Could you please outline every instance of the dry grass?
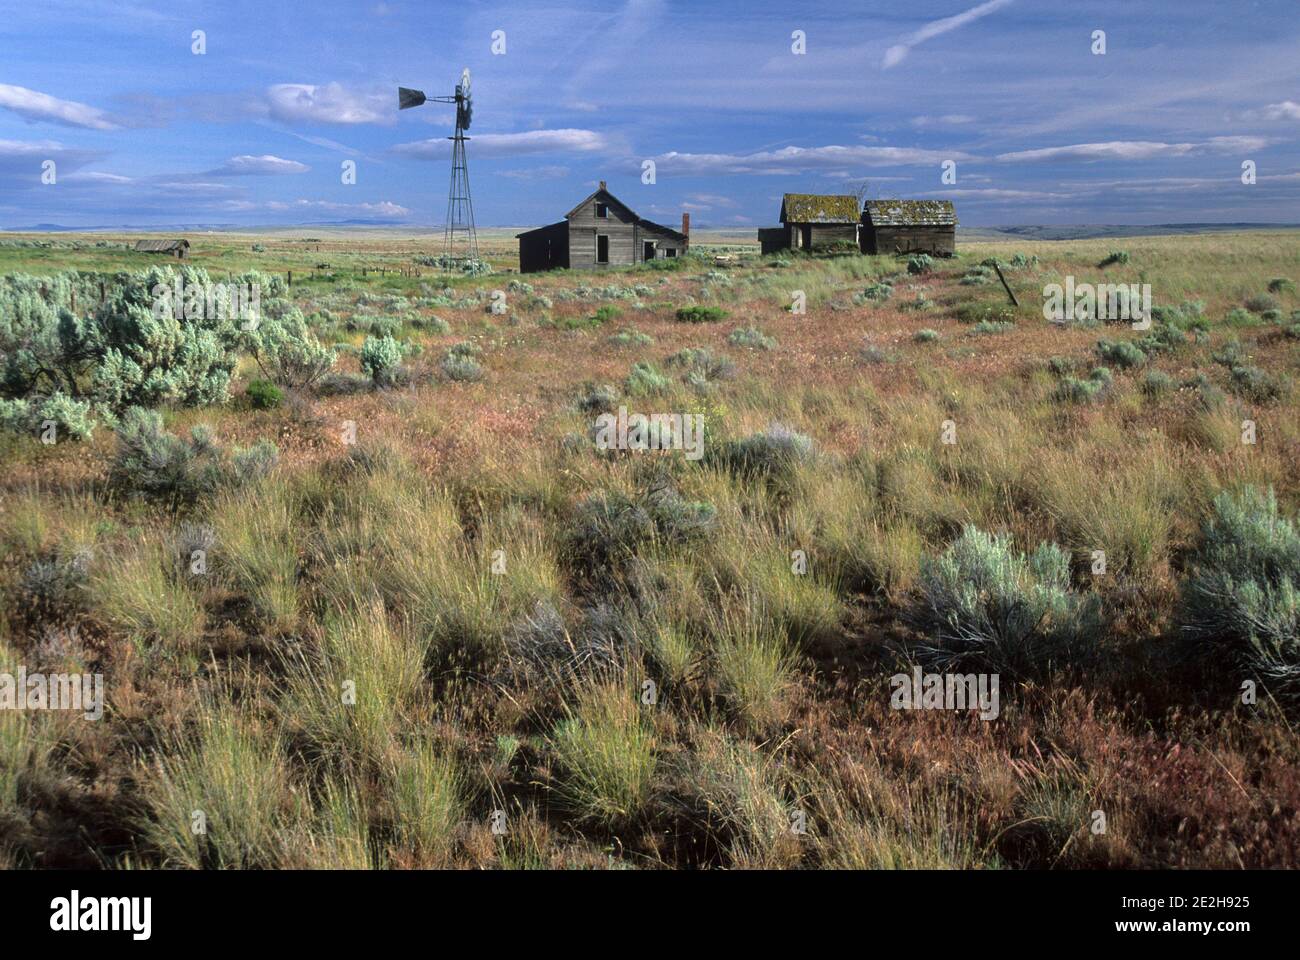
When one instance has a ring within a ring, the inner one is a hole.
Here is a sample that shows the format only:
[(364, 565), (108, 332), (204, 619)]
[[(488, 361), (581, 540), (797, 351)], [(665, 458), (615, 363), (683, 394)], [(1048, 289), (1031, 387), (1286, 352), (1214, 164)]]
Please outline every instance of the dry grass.
[[(4, 664), (80, 663), (106, 675), (110, 701), (103, 722), (0, 712), (0, 864), (190, 867), (825, 867), (864, 868), (1297, 867), (1300, 797), (1293, 720), (1262, 691), (1259, 705), (1241, 704), (1239, 668), (1178, 657), (1177, 594), (1216, 492), (1271, 485), (1288, 515), (1300, 508), (1300, 427), (1295, 390), (1265, 405), (1238, 399), (1215, 353), (1236, 336), (1255, 364), (1283, 382), (1300, 371), (1300, 345), (1269, 324), (1226, 329), (1224, 315), (1300, 264), (1296, 233), (1126, 239), (1133, 273), (1145, 271), (1159, 305), (1204, 300), (1210, 335), (1151, 359), (1178, 387), (1144, 392), (1144, 370), (1123, 371), (1090, 403), (1055, 400), (1062, 369), (1087, 378), (1098, 338), (1137, 339), (1127, 328), (1055, 327), (1035, 312), (1040, 288), (1068, 274), (1092, 282), (1113, 241), (963, 245), (960, 257), (916, 278), (891, 258), (796, 259), (782, 269), (748, 256), (724, 267), (690, 259), (680, 270), (531, 275), (504, 317), (486, 314), (480, 301), (439, 303), (444, 277), (358, 273), (362, 261), (407, 266), (421, 239), (370, 235), (277, 243), (258, 260), (242, 241), (202, 240), (197, 265), (295, 271), (294, 298), (307, 313), (327, 307), (338, 321), (322, 339), (359, 345), (376, 296), (402, 296), (403, 337), (420, 344), (406, 387), (304, 396), (275, 411), (228, 407), (168, 412), (170, 430), (207, 422), (231, 446), (273, 439), (281, 462), (269, 479), (200, 503), (183, 516), (105, 494), (110, 430), (79, 446), (0, 437), (0, 638)], [(924, 640), (909, 617), (923, 559), (941, 553), (967, 523), (1007, 536), (1022, 553), (1052, 541), (1070, 553), (1070, 589), (1097, 598), (1110, 619), (1086, 672), (1066, 663), (1031, 682), (1004, 677), (1000, 717), (889, 709), (889, 681)], [(579, 396), (608, 382), (633, 411), (699, 413), (706, 418), (705, 456), (594, 451)], [(1020, 252), (1040, 262), (1007, 272), (1025, 304), (1007, 331), (981, 335), (959, 315), (972, 299), (1001, 301), (1000, 289), (958, 282), (981, 259)], [(745, 464), (723, 454), (776, 424), (810, 438), (810, 455)], [(582, 557), (617, 556), (618, 570), (589, 570), (573, 548), (582, 502), (604, 496), (627, 510), (584, 534)], [(688, 384), (667, 357), (700, 346), (735, 362), (734, 377)], [(212, 527), (208, 574), (191, 576), (174, 551), (181, 523)], [(452, 383), (438, 372), (447, 348), (466, 339), (480, 346), (484, 380)], [(637, 361), (671, 377), (658, 394), (627, 397), (619, 387)], [(29, 268), (119, 268), (127, 255), (84, 250)], [(673, 318), (685, 304), (722, 306), (726, 322), (687, 325)], [(779, 346), (751, 351), (727, 343), (736, 328), (758, 327)], [(505, 277), (454, 278), (454, 301), (505, 284)], [(885, 302), (856, 296), (889, 275), (895, 291)], [(308, 275), (324, 254), (340, 266), (332, 280)], [(787, 311), (790, 289), (808, 292), (808, 315)], [(652, 342), (608, 343), (620, 328), (636, 328)], [(585, 321), (610, 302), (619, 318), (596, 328)], [(487, 238), (497, 267), (509, 261), (502, 238)], [(1107, 575), (1091, 574), (1094, 550), (1106, 551)], [(1284, 316), (1300, 307), (1294, 292), (1279, 291)], [(1254, 421), (1257, 443), (1242, 444), (1242, 420)], [(356, 424), (357, 445), (341, 443), (344, 422)]]

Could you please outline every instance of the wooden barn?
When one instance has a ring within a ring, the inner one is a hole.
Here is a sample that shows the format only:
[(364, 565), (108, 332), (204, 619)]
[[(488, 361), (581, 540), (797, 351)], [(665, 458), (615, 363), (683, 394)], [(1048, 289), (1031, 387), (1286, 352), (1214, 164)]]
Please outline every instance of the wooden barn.
[(571, 210), (562, 221), (519, 234), (520, 273), (525, 273), (563, 268), (592, 269), (631, 265), (651, 260), (677, 257), (686, 254), (689, 244), (689, 214), (683, 214), (681, 232), (642, 218), (608, 191), (605, 181), (601, 181), (598, 189)]
[(953, 202), (945, 200), (873, 200), (867, 202), (862, 213), (861, 249), (864, 253), (875, 254), (925, 253), (940, 256), (951, 256), (955, 254), (955, 232), (957, 221)]
[(133, 248), (135, 252), (154, 253), (159, 253), (171, 255), (181, 259), (188, 258), (190, 244), (188, 240), (182, 239), (163, 239), (141, 240), (137, 241)]
[(857, 197), (850, 195), (787, 194), (783, 198), (780, 216), (782, 228), (760, 228), (758, 236), (764, 254), (784, 249), (811, 251), (841, 245), (858, 246), (860, 219)]

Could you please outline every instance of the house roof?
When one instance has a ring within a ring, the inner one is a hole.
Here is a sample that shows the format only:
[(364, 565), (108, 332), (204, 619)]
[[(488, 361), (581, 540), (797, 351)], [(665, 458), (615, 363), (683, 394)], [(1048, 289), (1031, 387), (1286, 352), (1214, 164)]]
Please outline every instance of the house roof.
[(780, 219), (784, 223), (857, 223), (859, 219), (858, 199), (852, 195), (823, 195), (786, 193), (783, 197)]
[(548, 231), (563, 226), (567, 226), (567, 220), (563, 220), (550, 224), (516, 234), (516, 238), (519, 238), (544, 231)]
[(566, 214), (566, 219), (571, 217), (589, 202), (598, 197), (603, 196), (605, 202), (615, 204), (631, 214), (634, 218), (639, 219), (633, 210), (617, 198), (605, 188), (601, 187), (584, 199)]
[(658, 223), (642, 218), (638, 217), (637, 221), (640, 226), (647, 227), (669, 235), (673, 238), (683, 241), (687, 240), (686, 235), (676, 230)]
[(629, 213), (637, 224), (668, 235), (673, 238), (684, 242), (688, 240), (685, 234), (666, 226), (641, 217), (606, 189), (601, 187), (584, 199), (566, 214), (565, 220), (516, 235), (516, 238), (540, 231), (552, 229), (563, 224), (583, 207), (597, 197), (603, 197), (604, 202), (615, 204)]
[(140, 252), (169, 252), (181, 248), (188, 248), (190, 245), (188, 240), (182, 239), (149, 239), (137, 241), (133, 250)]
[(953, 203), (947, 200), (873, 200), (867, 202), (865, 212), (867, 221), (874, 226), (947, 226), (956, 225), (957, 220)]

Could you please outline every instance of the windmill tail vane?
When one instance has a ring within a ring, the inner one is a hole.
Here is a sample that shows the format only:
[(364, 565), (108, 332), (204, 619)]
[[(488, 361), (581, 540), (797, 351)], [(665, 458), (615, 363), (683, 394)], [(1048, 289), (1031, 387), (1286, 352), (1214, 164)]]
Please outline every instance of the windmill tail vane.
[(399, 87), (399, 109), (405, 109), (429, 102), (454, 103), (456, 108), (455, 134), (447, 139), (453, 140), (452, 165), (444, 233), (443, 257), (449, 261), (473, 259), (478, 260), (479, 256), (466, 158), (465, 142), (469, 139), (464, 133), (471, 125), (473, 110), (469, 69), (465, 69), (453, 95), (445, 97), (427, 97), (422, 91)]

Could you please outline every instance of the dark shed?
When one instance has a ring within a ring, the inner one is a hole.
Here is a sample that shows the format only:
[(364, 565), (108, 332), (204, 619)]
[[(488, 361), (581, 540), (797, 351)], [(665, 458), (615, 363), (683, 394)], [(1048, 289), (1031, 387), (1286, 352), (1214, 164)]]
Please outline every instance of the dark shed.
[(135, 252), (158, 253), (165, 253), (182, 259), (187, 257), (190, 246), (189, 240), (181, 238), (177, 239), (161, 239), (141, 240), (137, 241), (133, 248)]
[(922, 252), (942, 256), (952, 256), (955, 252), (955, 231), (957, 219), (953, 202), (945, 200), (873, 200), (867, 202), (862, 214), (862, 251), (871, 254), (892, 254)]

